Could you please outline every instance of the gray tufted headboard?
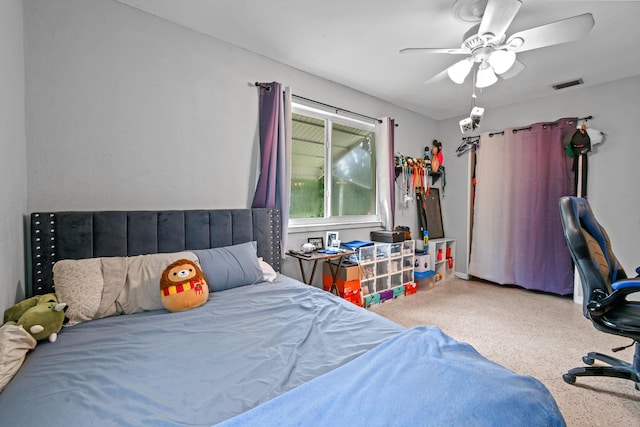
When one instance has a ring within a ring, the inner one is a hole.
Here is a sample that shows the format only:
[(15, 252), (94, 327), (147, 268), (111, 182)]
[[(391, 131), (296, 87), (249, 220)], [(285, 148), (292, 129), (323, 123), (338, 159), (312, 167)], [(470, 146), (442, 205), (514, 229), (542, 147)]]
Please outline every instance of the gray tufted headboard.
[(53, 292), (53, 265), (57, 260), (115, 256), (132, 256), (144, 254), (175, 252), (187, 250), (206, 249), (253, 241), (257, 241), (258, 256), (263, 257), (277, 272), (281, 269), (280, 230), (280, 214), (278, 209), (252, 209), (145, 211), (50, 212), (32, 213), (30, 219), (30, 271), (31, 295)]

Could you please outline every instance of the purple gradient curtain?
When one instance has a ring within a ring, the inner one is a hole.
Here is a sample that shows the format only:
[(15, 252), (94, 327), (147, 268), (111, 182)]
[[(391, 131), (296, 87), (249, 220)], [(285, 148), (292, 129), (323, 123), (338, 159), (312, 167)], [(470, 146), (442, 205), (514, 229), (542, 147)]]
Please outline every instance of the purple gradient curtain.
[(255, 208), (277, 208), (281, 210), (281, 247), (284, 252), (288, 227), (290, 199), (290, 191), (289, 184), (290, 180), (291, 126), (290, 114), (291, 96), (289, 88), (283, 89), (279, 83), (259, 83), (259, 128), (260, 150), (260, 171), (252, 205)]
[(538, 123), (525, 128), (509, 129), (497, 134), (482, 133), (477, 154), (476, 176), (477, 181), (474, 205), (473, 229), (469, 269), (469, 275), (501, 284), (511, 284), (530, 289), (565, 295), (573, 293), (573, 273), (571, 259), (564, 239), (559, 212), (558, 201), (561, 196), (573, 194), (574, 175), (572, 171), (572, 160), (564, 151), (563, 141), (567, 135), (574, 134), (577, 120), (564, 118), (552, 123)]
[(389, 157), (388, 166), (388, 173), (390, 197), (391, 215), (391, 220), (390, 229), (394, 229), (395, 225), (395, 183), (394, 179), (395, 175), (395, 163), (394, 159), (395, 151), (395, 144), (394, 140), (395, 130), (395, 119), (389, 119), (389, 128), (388, 132), (389, 136), (389, 143), (387, 149)]

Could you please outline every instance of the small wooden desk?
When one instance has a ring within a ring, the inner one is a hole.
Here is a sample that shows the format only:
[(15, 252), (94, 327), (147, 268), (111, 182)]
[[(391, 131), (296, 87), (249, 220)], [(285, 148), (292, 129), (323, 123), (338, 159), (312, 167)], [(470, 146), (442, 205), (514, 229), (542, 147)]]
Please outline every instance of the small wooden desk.
[[(337, 266), (330, 262), (329, 265), (332, 275), (332, 283), (330, 291), (338, 296), (338, 291), (336, 281), (337, 275), (343, 259), (346, 256), (354, 254), (354, 251), (350, 251), (334, 253), (323, 253), (315, 252), (304, 254), (290, 251), (286, 254), (298, 259), (300, 269), (303, 282), (310, 285), (312, 284), (315, 273), (317, 267), (318, 261), (326, 261), (338, 258)], [(303, 261), (313, 261), (312, 271), (308, 281), (306, 277)]]

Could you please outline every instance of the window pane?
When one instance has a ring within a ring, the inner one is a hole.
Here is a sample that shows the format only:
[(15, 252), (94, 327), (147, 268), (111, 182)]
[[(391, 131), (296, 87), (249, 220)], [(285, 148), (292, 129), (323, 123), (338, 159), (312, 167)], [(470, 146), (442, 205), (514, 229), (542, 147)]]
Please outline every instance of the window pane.
[(331, 135), (332, 170), (332, 193), (331, 216), (362, 215), (376, 215), (375, 136), (374, 132), (336, 123), (333, 123)]
[(324, 180), (325, 150), (325, 120), (313, 118), (299, 114), (292, 113), (292, 149), (290, 218), (324, 218)]

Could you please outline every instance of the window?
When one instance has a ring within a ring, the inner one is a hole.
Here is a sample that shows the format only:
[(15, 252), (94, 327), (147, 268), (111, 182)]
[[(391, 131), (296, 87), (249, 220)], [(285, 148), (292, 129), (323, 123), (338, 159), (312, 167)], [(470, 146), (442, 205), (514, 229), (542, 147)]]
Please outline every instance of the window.
[(375, 127), (373, 123), (368, 123), (345, 116), (327, 112), (299, 104), (293, 104), (292, 125), (291, 195), (290, 216), (293, 224), (303, 224), (378, 221), (375, 160)]

